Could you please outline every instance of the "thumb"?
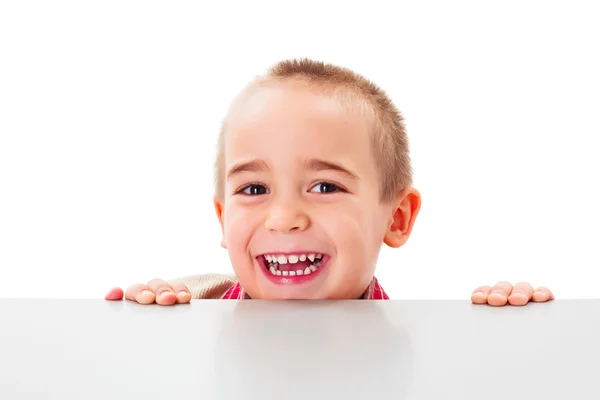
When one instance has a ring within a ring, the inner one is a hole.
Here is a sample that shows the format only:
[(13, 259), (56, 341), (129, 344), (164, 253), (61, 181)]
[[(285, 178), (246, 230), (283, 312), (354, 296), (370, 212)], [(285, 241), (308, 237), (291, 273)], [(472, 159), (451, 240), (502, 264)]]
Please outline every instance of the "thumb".
[(122, 289), (120, 288), (113, 288), (105, 295), (104, 299), (107, 300), (121, 300), (123, 299), (124, 293)]

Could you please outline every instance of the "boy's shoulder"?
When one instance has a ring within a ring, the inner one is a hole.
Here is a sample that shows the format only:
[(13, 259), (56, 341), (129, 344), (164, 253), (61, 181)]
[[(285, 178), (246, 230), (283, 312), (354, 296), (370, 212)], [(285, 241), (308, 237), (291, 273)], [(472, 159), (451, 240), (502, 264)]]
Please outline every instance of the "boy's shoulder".
[(186, 285), (190, 291), (193, 299), (221, 299), (224, 294), (233, 286), (237, 283), (237, 279), (235, 275), (215, 274), (204, 274), (200, 275), (194, 275), (182, 277), (168, 281), (169, 284), (180, 283)]

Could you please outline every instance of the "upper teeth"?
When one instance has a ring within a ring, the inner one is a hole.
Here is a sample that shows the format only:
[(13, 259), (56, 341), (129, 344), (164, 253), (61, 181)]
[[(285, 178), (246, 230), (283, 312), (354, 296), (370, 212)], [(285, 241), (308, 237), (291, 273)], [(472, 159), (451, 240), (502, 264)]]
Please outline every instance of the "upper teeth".
[[(307, 275), (315, 272), (322, 262), (323, 255), (318, 253), (308, 253), (310, 254), (279, 255), (272, 254), (264, 256), (268, 263), (268, 270), (274, 275), (294, 276), (299, 275)], [(300, 261), (303, 262), (308, 259), (312, 263), (307, 267), (303, 269), (299, 269), (303, 267), (301, 267), (295, 271), (294, 270), (284, 271), (279, 270), (279, 265), (286, 264), (295, 264)]]
[(322, 254), (314, 253), (309, 253), (307, 254), (303, 254), (287, 255), (289, 256), (283, 255), (264, 255), (265, 259), (270, 263), (287, 264), (287, 263), (294, 264), (300, 261), (304, 261), (307, 259), (314, 263), (315, 259), (320, 260), (323, 256)]

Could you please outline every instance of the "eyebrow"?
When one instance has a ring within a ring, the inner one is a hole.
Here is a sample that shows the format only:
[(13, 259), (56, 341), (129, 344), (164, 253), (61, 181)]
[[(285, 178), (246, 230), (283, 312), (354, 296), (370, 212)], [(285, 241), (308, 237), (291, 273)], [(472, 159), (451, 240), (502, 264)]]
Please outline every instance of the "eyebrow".
[(305, 167), (309, 169), (316, 171), (322, 171), (329, 170), (339, 172), (345, 175), (354, 180), (359, 180), (358, 175), (347, 168), (339, 164), (329, 161), (318, 159), (313, 159), (306, 160)]
[(267, 171), (268, 167), (265, 161), (259, 160), (251, 160), (253, 161), (239, 163), (233, 166), (229, 171), (227, 175), (228, 179), (237, 174), (244, 172), (258, 172)]
[[(335, 171), (343, 174), (354, 180), (359, 180), (358, 175), (347, 168), (337, 163), (320, 159), (313, 158), (306, 161), (304, 167), (307, 169), (315, 171)], [(235, 175), (245, 172), (263, 172), (269, 169), (266, 162), (262, 160), (251, 160), (253, 161), (244, 162), (236, 164), (228, 171), (227, 176), (228, 179)]]

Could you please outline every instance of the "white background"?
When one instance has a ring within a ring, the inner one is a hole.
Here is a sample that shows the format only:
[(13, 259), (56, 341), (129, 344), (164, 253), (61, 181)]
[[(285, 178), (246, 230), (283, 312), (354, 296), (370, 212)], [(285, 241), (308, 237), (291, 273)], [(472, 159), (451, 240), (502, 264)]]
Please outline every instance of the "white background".
[(95, 2), (69, 1), (6, 1), (0, 7), (0, 297), (101, 298), (110, 287), (191, 274), (232, 271), (227, 254), (220, 246), (220, 229), (212, 207), (212, 171), (217, 131), (229, 103), (244, 84), (282, 58), (309, 57), (346, 66), (370, 78), (387, 91), (404, 114), (411, 143), (416, 186), (423, 194), (423, 205), (411, 239), (403, 249), (383, 249), (376, 274), (392, 298), (468, 299), (473, 287), (502, 280), (525, 281), (550, 287), (559, 299), (600, 297), (598, 284), (600, 211), (598, 139), (600, 132), (600, 23), (594, 2), (464, 2), (286, 2), (169, 2), (120, 0)]

